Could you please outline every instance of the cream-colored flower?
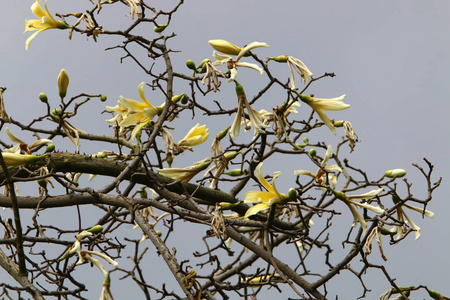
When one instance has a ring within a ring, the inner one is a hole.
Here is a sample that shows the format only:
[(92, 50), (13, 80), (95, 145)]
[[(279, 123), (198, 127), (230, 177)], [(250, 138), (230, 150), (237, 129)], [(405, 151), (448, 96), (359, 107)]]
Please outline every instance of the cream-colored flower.
[(365, 232), (368, 228), (368, 227), (363, 217), (357, 212), (356, 208), (364, 208), (372, 211), (378, 214), (384, 213), (383, 209), (379, 207), (364, 203), (360, 203), (354, 200), (363, 199), (370, 199), (375, 197), (383, 192), (383, 188), (375, 189), (366, 193), (358, 195), (346, 195), (344, 192), (332, 190), (333, 194), (339, 199), (343, 201), (349, 208), (352, 214), (354, 219), (353, 226), (355, 226), (358, 221)]
[(212, 64), (216, 66), (218, 65), (227, 64), (227, 66), (230, 71), (231, 75), (228, 81), (234, 81), (237, 76), (237, 71), (236, 67), (244, 67), (251, 68), (257, 71), (263, 76), (264, 72), (258, 65), (250, 63), (244, 62), (240, 62), (240, 59), (245, 55), (251, 50), (255, 48), (262, 47), (270, 47), (265, 43), (257, 42), (253, 42), (241, 49), (238, 53), (236, 59), (234, 59), (230, 56), (226, 55), (222, 55), (213, 50), (213, 56), (217, 60)]
[(194, 127), (190, 129), (190, 130), (184, 138), (177, 143), (177, 146), (181, 148), (183, 150), (192, 150), (191, 146), (196, 146), (201, 144), (204, 143), (209, 136), (208, 127), (207, 129), (205, 124), (201, 126), (198, 122)]
[[(417, 226), (405, 212), (403, 208), (404, 207), (417, 212), (429, 218), (434, 218), (434, 213), (430, 211), (413, 206), (406, 203), (403, 203), (402, 205), (396, 208), (397, 216), (398, 221), (404, 224), (409, 223), (411, 227), (415, 233), (415, 240), (419, 239), (421, 234), (421, 230), (419, 226)], [(403, 225), (394, 226), (394, 228), (390, 231), (397, 233), (397, 238), (402, 238), (405, 232)], [(397, 204), (400, 200), (397, 195), (392, 197), (395, 204)]]
[[(316, 182), (323, 186), (327, 186), (327, 179), (328, 177), (328, 182), (334, 189), (337, 184), (337, 177), (329, 172), (342, 172), (342, 169), (338, 165), (334, 165), (326, 167), (327, 162), (331, 157), (333, 153), (333, 149), (331, 145), (329, 145), (326, 152), (325, 156), (322, 161), (320, 167), (316, 173), (306, 170), (298, 170), (294, 171), (294, 176), (306, 175), (314, 178)], [(327, 173), (327, 178), (326, 176)]]
[(310, 80), (310, 79), (313, 75), (313, 74), (307, 67), (303, 62), (298, 59), (291, 56), (281, 55), (283, 56), (273, 57), (269, 57), (268, 60), (273, 60), (277, 62), (283, 63), (287, 63), (290, 71), (291, 77), (290, 81), (291, 89), (294, 90), (296, 89), (294, 75), (294, 71), (295, 71), (301, 76), (303, 83), (305, 83)]
[[(150, 122), (156, 115), (160, 114), (162, 110), (162, 106), (156, 107), (151, 104), (145, 97), (144, 90), (145, 83), (143, 81), (138, 87), (138, 93), (139, 97), (142, 102), (130, 99), (124, 98), (121, 95), (119, 101), (122, 103), (123, 107), (127, 108), (127, 111), (122, 113), (122, 120), (119, 124), (120, 127), (124, 128), (129, 126), (136, 125), (132, 131), (131, 138), (134, 139), (144, 126)], [(120, 105), (116, 106), (117, 110), (121, 109)], [(109, 108), (112, 110), (113, 108)]]
[(269, 208), (272, 204), (281, 202), (288, 199), (288, 196), (285, 194), (279, 193), (277, 189), (275, 183), (275, 179), (282, 173), (278, 171), (274, 173), (271, 184), (265, 179), (261, 171), (263, 164), (261, 161), (256, 168), (256, 176), (259, 183), (268, 191), (250, 191), (245, 194), (245, 203), (257, 203), (257, 204), (248, 209), (245, 214), (245, 218), (249, 217), (256, 214), (261, 211)]
[(236, 93), (238, 97), (238, 107), (235, 119), (230, 129), (229, 133), (232, 140), (240, 134), (240, 129), (243, 118), (245, 121), (245, 115), (244, 110), (246, 107), (250, 121), (251, 125), (260, 133), (264, 133), (263, 128), (267, 128), (269, 126), (264, 123), (261, 115), (250, 106), (246, 97), (245, 92), (242, 86), (235, 80), (236, 88)]
[(15, 143), (17, 143), (16, 145), (10, 148), (5, 149), (4, 152), (14, 153), (19, 154), (30, 154), (35, 151), (39, 149), (42, 146), (47, 144), (52, 143), (52, 141), (48, 139), (40, 139), (34, 142), (30, 145), (29, 145), (22, 140), (17, 137), (10, 131), (8, 127), (7, 128), (6, 126), (5, 131), (10, 139)]
[(45, 2), (45, 11), (39, 4), (42, 0), (37, 0), (31, 7), (32, 13), (39, 19), (29, 20), (25, 21), (25, 32), (38, 30), (34, 33), (27, 39), (25, 47), (27, 51), (28, 50), (31, 42), (39, 32), (49, 29), (67, 29), (72, 27), (63, 22), (55, 19), (50, 13), (47, 6), (47, 0)]
[(346, 109), (351, 106), (342, 102), (346, 96), (345, 94), (341, 96), (336, 98), (326, 99), (311, 97), (306, 95), (300, 94), (296, 94), (299, 96), (300, 100), (307, 104), (317, 113), (320, 118), (331, 131), (336, 135), (336, 132), (333, 124), (329, 118), (323, 111), (338, 111)]
[(158, 173), (164, 176), (177, 180), (184, 182), (188, 182), (195, 176), (200, 172), (204, 170), (211, 164), (212, 160), (211, 158), (208, 158), (200, 162), (194, 163), (194, 165), (192, 166), (187, 167), (183, 168), (171, 168), (157, 169)]

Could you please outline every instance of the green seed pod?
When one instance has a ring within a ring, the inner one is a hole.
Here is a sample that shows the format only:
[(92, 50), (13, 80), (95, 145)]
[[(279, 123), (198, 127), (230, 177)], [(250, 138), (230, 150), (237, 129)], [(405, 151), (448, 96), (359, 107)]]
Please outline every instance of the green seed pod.
[(315, 157), (317, 153), (317, 151), (313, 148), (309, 150), (309, 153), (311, 157)]
[(107, 96), (105, 95), (101, 95), (100, 98), (101, 102), (105, 102), (107, 100)]
[(38, 97), (39, 97), (40, 101), (44, 103), (48, 103), (48, 98), (46, 94), (44, 93), (40, 93)]

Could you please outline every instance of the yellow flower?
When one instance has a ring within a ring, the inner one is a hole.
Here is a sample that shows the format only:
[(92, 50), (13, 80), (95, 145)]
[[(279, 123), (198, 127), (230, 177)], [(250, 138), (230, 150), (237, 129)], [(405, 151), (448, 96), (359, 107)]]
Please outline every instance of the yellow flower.
[(256, 176), (259, 182), (267, 191), (250, 191), (245, 194), (245, 198), (244, 202), (249, 203), (259, 203), (248, 209), (245, 215), (245, 219), (249, 217), (256, 214), (262, 210), (269, 208), (272, 204), (280, 202), (289, 198), (286, 194), (279, 193), (277, 189), (275, 183), (275, 179), (282, 173), (278, 171), (274, 173), (272, 181), (272, 185), (267, 181), (262, 174), (261, 169), (263, 164), (261, 161), (256, 168)]
[(384, 211), (382, 208), (364, 203), (359, 203), (354, 200), (361, 199), (369, 199), (373, 198), (383, 192), (382, 188), (376, 189), (363, 194), (357, 195), (347, 195), (340, 191), (336, 191), (332, 190), (333, 194), (339, 199), (343, 201), (349, 208), (352, 214), (354, 219), (353, 226), (355, 226), (358, 221), (365, 232), (368, 228), (368, 227), (363, 217), (357, 212), (356, 208), (364, 208), (372, 211), (378, 214), (382, 214)]
[(19, 154), (13, 153), (3, 152), (1, 154), (6, 165), (7, 166), (19, 166), (37, 162), (42, 159), (45, 155), (40, 156), (30, 155)]
[(61, 21), (56, 20), (50, 13), (47, 6), (47, 0), (45, 2), (45, 11), (39, 4), (42, 0), (37, 0), (31, 7), (32, 13), (39, 19), (27, 20), (25, 23), (25, 32), (38, 30), (34, 33), (27, 39), (25, 47), (27, 51), (28, 50), (31, 42), (39, 32), (49, 29), (66, 29), (72, 27)]
[(330, 166), (326, 167), (328, 161), (331, 157), (333, 153), (333, 149), (331, 145), (329, 145), (326, 152), (325, 156), (321, 163), (320, 167), (316, 173), (306, 170), (298, 170), (294, 171), (294, 176), (306, 175), (314, 178), (316, 182), (324, 186), (327, 184), (327, 179), (324, 175), (328, 174), (328, 181), (334, 189), (337, 184), (337, 180), (336, 176), (328, 173), (331, 172), (342, 172), (342, 170), (339, 166), (335, 165)]
[[(139, 97), (142, 102), (130, 99), (126, 99), (121, 96), (119, 101), (122, 103), (123, 107), (127, 109), (126, 113), (122, 116), (123, 120), (119, 124), (120, 127), (124, 128), (129, 126), (136, 125), (132, 132), (131, 137), (133, 140), (141, 130), (143, 126), (150, 122), (156, 115), (160, 114), (162, 110), (162, 106), (156, 107), (151, 104), (145, 97), (144, 91), (144, 87), (145, 83), (143, 81), (138, 87), (138, 93)], [(120, 109), (120, 105), (118, 105), (116, 109)]]
[(312, 97), (305, 95), (301, 94), (297, 94), (301, 100), (307, 104), (318, 114), (320, 118), (331, 131), (336, 135), (336, 132), (333, 124), (327, 115), (322, 111), (338, 111), (346, 109), (351, 106), (342, 102), (346, 96), (345, 94), (341, 96), (336, 98), (326, 99)]
[(201, 171), (204, 170), (211, 164), (212, 160), (211, 158), (208, 158), (204, 160), (193, 165), (185, 168), (171, 168), (157, 169), (158, 173), (162, 175), (173, 179), (182, 181), (183, 182), (188, 182)]
[(178, 146), (184, 149), (188, 149), (191, 150), (191, 146), (196, 146), (201, 144), (206, 141), (207, 138), (209, 137), (208, 128), (206, 128), (206, 125), (199, 126), (199, 122), (194, 127), (190, 129), (190, 130), (184, 138), (177, 143)]

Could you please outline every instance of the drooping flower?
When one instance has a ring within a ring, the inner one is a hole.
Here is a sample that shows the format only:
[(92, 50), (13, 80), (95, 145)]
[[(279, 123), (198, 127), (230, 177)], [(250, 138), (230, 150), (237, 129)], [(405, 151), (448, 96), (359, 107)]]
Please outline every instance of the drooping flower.
[(256, 168), (256, 176), (259, 183), (268, 191), (250, 191), (245, 194), (245, 203), (257, 203), (257, 204), (248, 209), (245, 214), (245, 219), (257, 213), (270, 207), (270, 205), (284, 201), (288, 199), (288, 196), (285, 194), (279, 193), (276, 187), (275, 182), (276, 178), (282, 173), (278, 171), (273, 174), (272, 183), (271, 185), (264, 177), (261, 171), (263, 164), (261, 161)]
[[(424, 216), (430, 218), (434, 218), (434, 213), (430, 211), (413, 206), (406, 203), (404, 203), (396, 208), (397, 216), (398, 221), (404, 224), (409, 223), (411, 227), (415, 232), (415, 240), (419, 239), (421, 234), (421, 230), (419, 226), (417, 226), (405, 212), (403, 206), (409, 209), (420, 213)], [(405, 232), (403, 225), (397, 225), (390, 231), (397, 233), (397, 238), (402, 238)], [(395, 204), (399, 203), (400, 199), (398, 196), (394, 195), (393, 194), (392, 199)]]
[(333, 194), (339, 199), (343, 201), (349, 208), (352, 214), (354, 219), (353, 226), (355, 226), (358, 221), (365, 232), (368, 228), (368, 227), (363, 217), (357, 212), (356, 208), (364, 208), (372, 211), (378, 214), (382, 214), (384, 211), (382, 208), (368, 204), (364, 203), (360, 203), (354, 200), (363, 199), (370, 199), (375, 197), (383, 192), (383, 188), (375, 189), (366, 193), (358, 195), (348, 195), (340, 191), (332, 190)]
[(306, 83), (313, 75), (313, 74), (302, 61), (291, 56), (281, 55), (283, 56), (274, 57), (270, 57), (266, 60), (273, 60), (277, 62), (283, 63), (287, 63), (290, 71), (291, 77), (290, 81), (291, 89), (291, 90), (295, 90), (296, 89), (294, 76), (294, 70), (301, 76), (303, 83)]
[(306, 95), (296, 93), (302, 101), (307, 104), (317, 113), (320, 118), (331, 131), (336, 135), (336, 132), (333, 124), (329, 118), (323, 111), (340, 111), (346, 109), (351, 106), (342, 102), (346, 96), (345, 94), (339, 97), (335, 98), (327, 99), (311, 97)]
[(171, 168), (157, 169), (158, 173), (164, 176), (177, 180), (184, 182), (188, 182), (195, 176), (200, 172), (204, 170), (211, 164), (212, 160), (211, 158), (208, 158), (200, 162), (194, 163), (194, 165), (192, 166), (187, 167), (183, 168)]
[(121, 96), (117, 106), (113, 107), (108, 107), (105, 109), (116, 112), (121, 116), (117, 116), (109, 121), (118, 121), (121, 120), (118, 125), (122, 128), (125, 128), (129, 126), (136, 125), (132, 131), (131, 136), (133, 140), (141, 130), (143, 126), (150, 122), (154, 117), (162, 112), (163, 106), (154, 107), (145, 97), (144, 90), (145, 83), (143, 81), (137, 88), (139, 97), (142, 102), (135, 100), (125, 98)]
[(235, 119), (230, 129), (229, 133), (231, 138), (233, 139), (239, 135), (242, 121), (245, 117), (244, 108), (246, 108), (250, 121), (251, 125), (260, 133), (264, 133), (263, 128), (267, 128), (269, 126), (263, 123), (262, 116), (250, 106), (246, 97), (245, 92), (242, 86), (235, 80), (236, 88), (236, 93), (238, 97), (238, 107)]
[(244, 67), (251, 68), (258, 71), (262, 75), (264, 74), (263, 70), (259, 66), (255, 64), (244, 62), (240, 62), (240, 59), (245, 55), (251, 50), (255, 48), (262, 47), (269, 47), (269, 45), (265, 43), (259, 42), (252, 42), (240, 50), (237, 54), (236, 60), (228, 55), (222, 55), (213, 50), (213, 56), (217, 60), (212, 64), (216, 66), (218, 65), (227, 64), (227, 66), (230, 71), (231, 75), (228, 81), (234, 81), (237, 76), (237, 71), (236, 67)]
[(26, 50), (28, 50), (31, 42), (35, 37), (39, 33), (45, 30), (50, 29), (67, 29), (72, 27), (63, 22), (55, 19), (50, 13), (47, 6), (47, 0), (45, 2), (45, 11), (39, 4), (42, 0), (36, 0), (36, 2), (32, 4), (31, 9), (32, 13), (39, 19), (27, 20), (25, 23), (25, 32), (38, 30), (30, 36), (27, 40), (25, 46)]
[(177, 143), (177, 146), (183, 150), (191, 150), (192, 152), (192, 146), (196, 146), (201, 144), (206, 141), (206, 140), (209, 136), (208, 127), (207, 129), (205, 124), (201, 126), (198, 122), (194, 127), (190, 129), (190, 130), (184, 138)]
[[(325, 156), (322, 161), (320, 167), (316, 173), (306, 170), (298, 170), (294, 171), (294, 176), (306, 175), (314, 178), (317, 183), (325, 187), (329, 183), (334, 189), (337, 184), (337, 177), (328, 172), (342, 172), (342, 169), (338, 165), (334, 165), (326, 167), (327, 162), (331, 157), (333, 153), (333, 149), (331, 145), (328, 145), (327, 150)], [(327, 173), (327, 178), (326, 176)], [(327, 181), (328, 178), (328, 182)]]

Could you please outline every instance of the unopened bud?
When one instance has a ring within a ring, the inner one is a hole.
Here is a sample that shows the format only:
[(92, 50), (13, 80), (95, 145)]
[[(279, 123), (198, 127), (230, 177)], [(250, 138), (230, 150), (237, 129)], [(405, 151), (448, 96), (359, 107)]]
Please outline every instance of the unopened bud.
[(103, 228), (101, 225), (96, 225), (92, 227), (88, 230), (87, 231), (94, 234), (102, 232)]
[(100, 98), (101, 102), (105, 102), (107, 100), (107, 96), (105, 95), (101, 95)]
[(309, 143), (309, 138), (305, 137), (303, 140), (304, 143), (307, 144)]
[(241, 204), (242, 202), (243, 201), (239, 201), (234, 203), (224, 202), (220, 202), (219, 205), (220, 206), (222, 210), (229, 210)]
[(234, 169), (229, 171), (224, 173), (224, 174), (234, 177), (245, 175), (246, 175), (246, 171), (241, 169)]
[(309, 153), (311, 157), (315, 157), (317, 153), (316, 149), (313, 148), (309, 150)]
[(400, 178), (406, 175), (406, 171), (402, 169), (393, 169), (385, 172), (384, 176), (390, 178)]
[[(183, 94), (177, 95), (172, 97), (172, 102), (177, 103), (181, 101), (181, 103), (186, 104), (187, 102), (186, 96), (184, 92)], [(186, 103), (183, 103), (184, 102)]]
[(290, 188), (288, 192), (288, 199), (289, 197), (288, 201), (292, 201), (292, 202), (297, 200), (297, 198), (298, 194), (296, 189), (292, 188)]
[(334, 127), (343, 127), (344, 121), (342, 120), (338, 120), (340, 121), (336, 121), (333, 123)]
[(230, 127), (229, 125), (226, 129), (220, 132), (216, 135), (216, 139), (221, 140), (226, 136), (230, 128)]
[(427, 287), (426, 289), (431, 298), (436, 300), (447, 299), (445, 298), (438, 292), (434, 290), (429, 290)]
[(59, 94), (61, 98), (63, 98), (65, 97), (67, 93), (67, 89), (69, 84), (69, 77), (65, 69), (62, 69), (58, 77), (58, 84)]
[(196, 71), (196, 67), (194, 62), (191, 60), (187, 60), (186, 62), (186, 66), (190, 69), (194, 71)]
[(209, 44), (216, 50), (222, 53), (230, 55), (238, 55), (242, 49), (239, 47), (227, 41), (219, 39), (215, 40), (209, 40)]
[(163, 32), (168, 26), (168, 24), (164, 24), (164, 25), (155, 26), (154, 28), (154, 32), (159, 33)]
[(45, 189), (47, 189), (47, 180), (44, 178), (40, 178), (42, 179), (38, 179), (37, 182), (39, 185), (40, 186)]
[(48, 103), (48, 98), (46, 94), (44, 93), (40, 93), (39, 96), (38, 95), (40, 101), (44, 103)]
[(269, 57), (268, 56), (267, 61), (272, 60), (277, 62), (284, 63), (288, 61), (288, 57), (285, 55), (280, 55), (282, 56), (273, 57)]
[(49, 144), (49, 146), (48, 144), (44, 153), (49, 153), (54, 151), (55, 149), (55, 145), (53, 144)]
[(156, 231), (156, 233), (160, 238), (162, 236), (162, 232), (160, 231)]

